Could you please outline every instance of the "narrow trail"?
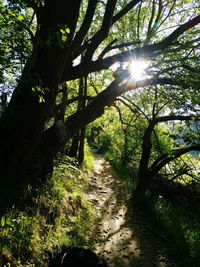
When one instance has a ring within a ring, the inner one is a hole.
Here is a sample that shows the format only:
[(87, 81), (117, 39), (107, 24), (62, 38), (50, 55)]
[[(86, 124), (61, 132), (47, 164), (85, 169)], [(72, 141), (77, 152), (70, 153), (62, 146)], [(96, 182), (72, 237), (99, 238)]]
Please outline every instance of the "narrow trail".
[(169, 265), (163, 247), (158, 244), (153, 235), (150, 227), (137, 212), (133, 212), (128, 209), (129, 197), (124, 185), (117, 176), (116, 172), (112, 168), (108, 162), (99, 155), (95, 154), (94, 170), (93, 171), (90, 178), (89, 193), (88, 197), (96, 212), (99, 219), (92, 229), (93, 237), (97, 242), (95, 249), (97, 253), (107, 260), (109, 267), (167, 267), (173, 265)]

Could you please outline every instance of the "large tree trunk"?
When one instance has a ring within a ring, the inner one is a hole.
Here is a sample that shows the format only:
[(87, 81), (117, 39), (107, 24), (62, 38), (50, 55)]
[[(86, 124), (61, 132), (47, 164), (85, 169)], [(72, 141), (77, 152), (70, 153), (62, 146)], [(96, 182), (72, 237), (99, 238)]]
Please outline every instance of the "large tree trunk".
[[(32, 54), (25, 67), (18, 85), (13, 94), (11, 100), (7, 109), (0, 120), (0, 177), (1, 213), (20, 197), (19, 196), (25, 185), (27, 185), (32, 178), (30, 175), (30, 171), (35, 151), (42, 137), (46, 121), (50, 116), (55, 103), (55, 99), (59, 83), (70, 52), (69, 49), (75, 28), (78, 16), (80, 4), (80, 0), (71, 1), (67, 0), (56, 1), (48, 0), (45, 3), (42, 13), (40, 26), (36, 34), (36, 38)], [(71, 30), (66, 43), (62, 46), (59, 42), (59, 37), (58, 33), (61, 27), (67, 27)]]
[[(58, 55), (54, 57), (49, 57), (57, 63), (50, 65), (48, 58), (45, 71), (46, 76), (40, 74), (41, 69), (40, 60), (42, 65), (45, 65), (43, 57), (38, 51), (34, 51), (25, 68), (19, 84), (14, 93), (7, 109), (4, 115), (0, 120), (0, 143), (1, 147), (0, 154), (0, 181), (1, 185), (0, 190), (1, 200), (0, 198), (1, 213), (3, 214), (5, 210), (18, 201), (23, 189), (29, 184), (45, 178), (48, 172), (51, 172), (53, 167), (53, 160), (58, 152), (65, 142), (72, 138), (78, 131), (94, 120), (102, 115), (104, 111), (104, 107), (111, 104), (117, 96), (121, 95), (124, 90), (124, 86), (119, 86), (119, 82), (117, 78), (85, 108), (75, 113), (66, 120), (65, 124), (57, 123), (51, 127), (44, 131), (46, 121), (51, 117), (59, 82), (57, 75), (58, 71), (62, 72), (63, 66), (66, 62), (62, 58), (70, 51), (55, 47), (51, 52)], [(35, 94), (32, 89), (38, 86), (49, 90), (44, 90), (43, 98), (45, 102), (41, 103)], [(48, 46), (46, 53), (42, 46), (44, 54), (50, 55), (50, 49)], [(54, 81), (52, 78), (52, 68), (56, 73)], [(40, 77), (46, 77), (46, 79), (38, 80), (38, 72)], [(48, 81), (48, 69), (51, 74)], [(60, 66), (58, 62), (60, 57)], [(37, 50), (41, 50), (39, 46)]]

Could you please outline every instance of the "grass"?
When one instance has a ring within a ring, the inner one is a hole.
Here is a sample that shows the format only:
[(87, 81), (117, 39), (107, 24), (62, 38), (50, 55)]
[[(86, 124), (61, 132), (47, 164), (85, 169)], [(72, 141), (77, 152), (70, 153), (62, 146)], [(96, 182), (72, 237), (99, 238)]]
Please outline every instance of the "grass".
[(91, 149), (86, 141), (85, 140), (84, 153), (84, 160), (83, 165), (84, 169), (91, 171), (93, 169), (94, 161), (94, 157), (91, 151)]
[(150, 219), (153, 224), (155, 229), (158, 234), (164, 238), (164, 240), (167, 244), (169, 256), (177, 262), (177, 266), (199, 266), (200, 250), (200, 229), (199, 214), (194, 211), (195, 210), (188, 209), (186, 203), (178, 201), (173, 204), (159, 196), (149, 208), (148, 216), (150, 214)]
[(41, 187), (37, 196), (33, 199), (34, 205), (31, 209), (27, 207), (23, 212), (13, 208), (10, 212), (0, 219), (0, 247), (1, 253), (0, 266), (42, 266), (46, 266), (49, 259), (49, 255), (53, 254), (55, 251), (59, 251), (63, 245), (68, 246), (88, 246), (92, 248), (93, 244), (90, 238), (90, 229), (95, 217), (91, 207), (87, 200), (88, 179), (87, 181), (88, 172), (78, 168), (75, 162), (71, 163), (67, 157), (58, 160), (53, 174), (46, 184)]

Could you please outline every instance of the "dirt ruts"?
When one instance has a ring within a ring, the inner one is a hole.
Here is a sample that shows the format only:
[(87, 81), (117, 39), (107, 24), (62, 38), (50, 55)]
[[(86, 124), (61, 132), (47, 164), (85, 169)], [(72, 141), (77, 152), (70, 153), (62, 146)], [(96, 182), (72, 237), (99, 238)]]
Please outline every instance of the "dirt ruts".
[(156, 267), (154, 266), (162, 267), (175, 266), (170, 264), (166, 256), (165, 250), (156, 239), (152, 233), (151, 228), (138, 212), (128, 208), (129, 198), (130, 197), (124, 185), (110, 165), (102, 156), (95, 154), (94, 169), (90, 176), (89, 191), (88, 197), (96, 212), (98, 219), (92, 230), (93, 236), (97, 241), (95, 249), (97, 253), (106, 259), (110, 267)]

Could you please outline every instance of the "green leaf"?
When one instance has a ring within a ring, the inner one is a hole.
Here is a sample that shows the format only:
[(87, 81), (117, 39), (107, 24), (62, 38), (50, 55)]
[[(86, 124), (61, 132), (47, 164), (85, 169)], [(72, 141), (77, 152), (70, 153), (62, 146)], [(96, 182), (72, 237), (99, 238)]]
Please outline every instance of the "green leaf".
[(21, 14), (19, 14), (17, 18), (19, 21), (23, 21), (24, 20), (24, 16)]
[(68, 38), (66, 35), (62, 35), (61, 40), (63, 41), (61, 42), (66, 42)]
[(65, 28), (61, 28), (60, 31), (61, 33), (65, 35), (65, 34), (69, 34), (70, 33), (70, 29), (67, 27)]
[(65, 30), (61, 29), (60, 28), (60, 32), (63, 34), (65, 34)]
[(70, 29), (68, 27), (66, 28), (65, 29), (66, 33), (70, 34), (68, 33), (70, 33)]
[(44, 101), (44, 100), (43, 96), (40, 96), (39, 99), (39, 103), (45, 102)]

